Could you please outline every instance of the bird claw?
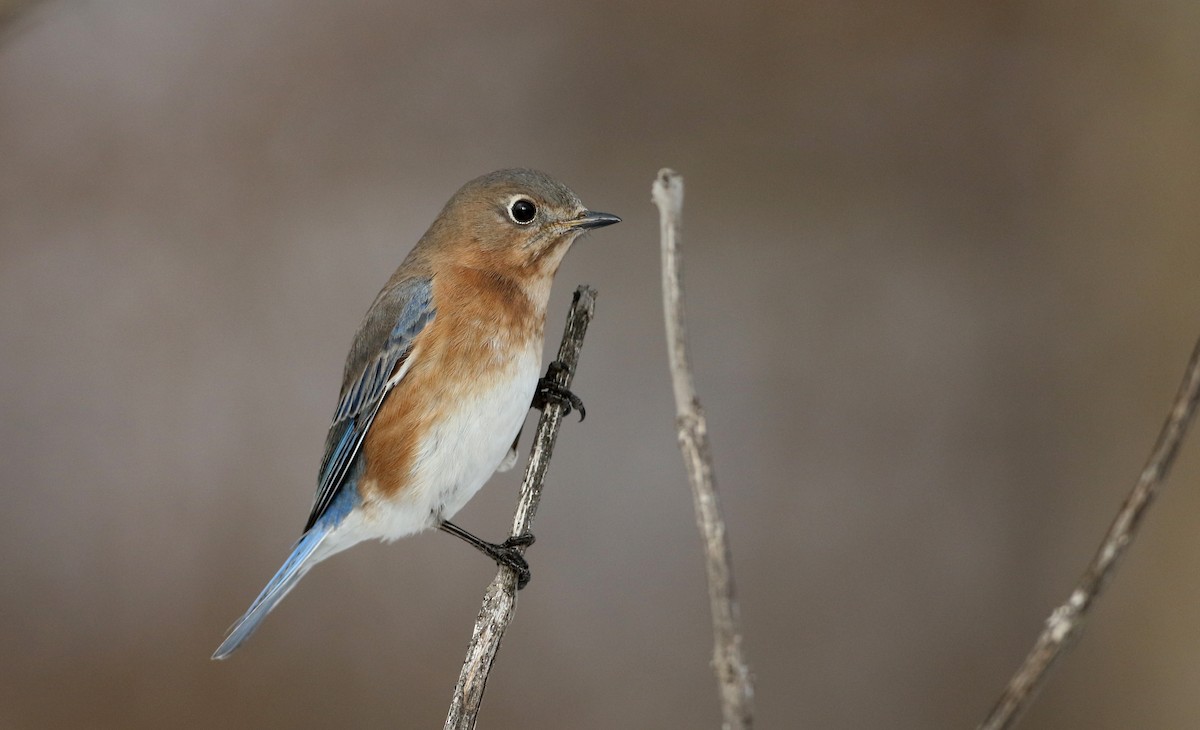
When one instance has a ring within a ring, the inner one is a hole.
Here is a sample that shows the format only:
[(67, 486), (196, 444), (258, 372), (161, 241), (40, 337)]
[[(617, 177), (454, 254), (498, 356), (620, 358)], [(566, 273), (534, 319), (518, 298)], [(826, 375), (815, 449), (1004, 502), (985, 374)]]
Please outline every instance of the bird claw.
[(481, 539), (448, 520), (443, 520), (438, 528), (463, 540), (492, 559), (500, 566), (509, 568), (516, 574), (518, 591), (528, 584), (531, 577), (530, 567), (518, 548), (527, 548), (535, 542), (533, 533), (525, 532), (516, 536), (511, 536), (502, 543), (496, 544)]
[(567, 388), (559, 384), (555, 379), (559, 372), (565, 369), (562, 363), (556, 360), (548, 366), (547, 375), (539, 379), (532, 403), (532, 407), (543, 410), (552, 403), (558, 403), (563, 409), (563, 416), (569, 415), (574, 410), (579, 411), (581, 423), (586, 417), (586, 409), (581, 399)]
[(534, 544), (536, 540), (535, 536), (531, 532), (526, 532), (519, 535), (510, 537), (499, 546), (503, 548), (520, 547), (528, 547)]
[(533, 534), (527, 532), (521, 535), (508, 538), (505, 542), (494, 546), (491, 555), (498, 565), (509, 568), (517, 575), (517, 590), (523, 589), (529, 582), (531, 578), (531, 573), (528, 563), (518, 549), (532, 545), (535, 540)]

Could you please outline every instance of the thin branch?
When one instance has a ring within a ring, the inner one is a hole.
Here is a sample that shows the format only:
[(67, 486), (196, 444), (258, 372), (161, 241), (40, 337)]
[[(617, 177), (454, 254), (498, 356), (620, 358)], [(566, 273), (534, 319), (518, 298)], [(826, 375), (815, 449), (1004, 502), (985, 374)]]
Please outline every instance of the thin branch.
[(692, 489), (697, 521), (704, 543), (714, 638), (714, 666), (723, 713), (723, 727), (727, 730), (749, 730), (753, 724), (753, 687), (751, 674), (743, 654), (738, 608), (732, 574), (731, 556), (717, 494), (705, 416), (696, 395), (687, 353), (681, 270), (680, 232), (683, 200), (683, 178), (672, 170), (662, 169), (652, 185), (652, 198), (660, 212), (663, 265), (663, 294), (668, 348), (677, 412), (678, 437)]
[(1118, 562), (1132, 541), (1147, 509), (1170, 469), (1200, 400), (1200, 342), (1196, 344), (1168, 417), (1135, 486), (1124, 502), (1102, 543), (1067, 601), (1053, 611), (1032, 649), (978, 730), (1000, 730), (1013, 727), (1044, 682), (1049, 669), (1080, 631), (1084, 619), (1115, 571)]
[[(501, 568), (486, 591), (443, 730), (470, 730), (474, 728), (488, 677), (504, 634), (514, 615), (516, 604), (516, 576), (511, 569)], [(552, 401), (544, 409), (538, 423), (513, 522), (512, 533), (514, 537), (529, 532), (540, 501), (545, 477), (563, 416), (564, 406)], [(553, 377), (560, 386), (568, 389), (573, 378), (587, 328), (594, 314), (596, 291), (585, 285), (576, 290), (557, 357), (563, 367), (552, 370)]]

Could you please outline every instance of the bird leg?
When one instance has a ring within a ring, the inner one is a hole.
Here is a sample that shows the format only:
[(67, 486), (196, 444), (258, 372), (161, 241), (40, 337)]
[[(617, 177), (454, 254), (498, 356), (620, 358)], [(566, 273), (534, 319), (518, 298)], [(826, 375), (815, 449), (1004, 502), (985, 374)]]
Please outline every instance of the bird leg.
[(539, 379), (532, 402), (531, 407), (542, 411), (548, 405), (557, 401), (563, 408), (563, 416), (569, 415), (574, 410), (578, 410), (581, 423), (586, 417), (586, 410), (581, 399), (565, 387), (559, 384), (555, 379), (558, 373), (564, 369), (564, 365), (556, 360), (549, 364), (546, 376)]
[(451, 522), (443, 520), (438, 528), (463, 540), (492, 559), (499, 565), (510, 568), (517, 576), (517, 590), (523, 589), (529, 582), (531, 575), (528, 563), (517, 548), (527, 547), (533, 544), (535, 540), (534, 534), (528, 532), (508, 539), (498, 544), (485, 541)]

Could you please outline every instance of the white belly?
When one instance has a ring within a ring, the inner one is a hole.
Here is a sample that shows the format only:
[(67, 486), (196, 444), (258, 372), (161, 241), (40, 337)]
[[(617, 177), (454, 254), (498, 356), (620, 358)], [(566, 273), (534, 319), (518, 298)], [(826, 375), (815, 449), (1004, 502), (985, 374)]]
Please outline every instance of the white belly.
[(447, 415), (434, 424), (418, 444), (412, 481), (395, 499), (375, 501), (352, 512), (337, 530), (339, 550), (363, 539), (377, 538), (391, 541), (433, 527), (458, 512), (495, 472), (507, 454), (530, 408), (540, 369), (540, 341), (526, 348), (520, 356), (509, 361), (503, 369), (472, 385), (472, 391), (450, 406)]
[(537, 340), (489, 377), (474, 384), (473, 391), (451, 406), (447, 415), (434, 425), (419, 444), (412, 481), (396, 498), (373, 500), (354, 509), (323, 543), (313, 558), (313, 563), (367, 539), (393, 540), (435, 527), (458, 512), (479, 490), (505, 458), (529, 410), (540, 372), (541, 342)]
[(495, 472), (507, 454), (530, 408), (540, 369), (540, 347), (526, 349), (522, 356), (511, 362), (507, 372), (485, 384), (430, 430), (419, 446), (416, 472), (412, 486), (402, 496), (424, 505), (431, 514), (431, 526), (456, 514)]

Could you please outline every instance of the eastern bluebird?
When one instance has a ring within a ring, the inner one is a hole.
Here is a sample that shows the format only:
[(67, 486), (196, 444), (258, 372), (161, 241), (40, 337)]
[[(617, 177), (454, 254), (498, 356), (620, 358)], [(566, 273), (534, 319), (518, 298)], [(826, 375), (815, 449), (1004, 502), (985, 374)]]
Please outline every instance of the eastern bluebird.
[(288, 558), (212, 655), (221, 660), (237, 649), (314, 564), (363, 540), (375, 538), (391, 541), (435, 526), (459, 537), (518, 574), (519, 587), (528, 581), (529, 569), (516, 547), (531, 544), (532, 534), (497, 544), (486, 542), (448, 521), (477, 492), (494, 471), (510, 468), (516, 461), (516, 442), (525, 414), (537, 396), (574, 400), (569, 393), (538, 388), (545, 316), (552, 279), (571, 244), (585, 231), (619, 222), (617, 215), (588, 211), (569, 188), (539, 172), (515, 169), (495, 172), (470, 181), (455, 194), (377, 296), (356, 333), (346, 363), (338, 404), (328, 433), (315, 499), (304, 531)]

